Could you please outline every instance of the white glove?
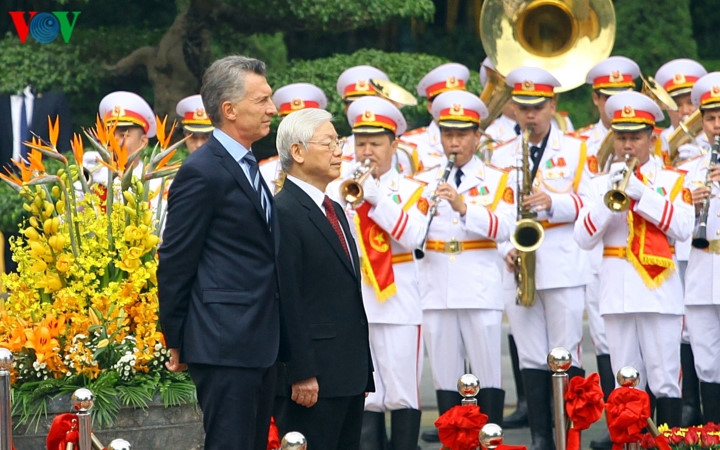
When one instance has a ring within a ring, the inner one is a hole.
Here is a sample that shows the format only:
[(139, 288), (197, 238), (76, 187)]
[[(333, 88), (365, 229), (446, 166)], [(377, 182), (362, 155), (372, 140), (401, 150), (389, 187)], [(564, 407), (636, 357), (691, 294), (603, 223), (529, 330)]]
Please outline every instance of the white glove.
[(615, 187), (620, 181), (624, 177), (624, 173), (627, 168), (626, 163), (622, 162), (616, 162), (612, 163), (608, 172), (608, 183), (607, 190), (609, 191), (616, 188)]
[(368, 176), (364, 181), (362, 185), (363, 190), (363, 194), (364, 200), (374, 206), (381, 200), (381, 195), (380, 188), (377, 183), (377, 180), (371, 176)]
[(682, 161), (691, 158), (698, 156), (703, 152), (700, 147), (696, 145), (692, 144), (684, 144), (678, 147), (678, 160)]

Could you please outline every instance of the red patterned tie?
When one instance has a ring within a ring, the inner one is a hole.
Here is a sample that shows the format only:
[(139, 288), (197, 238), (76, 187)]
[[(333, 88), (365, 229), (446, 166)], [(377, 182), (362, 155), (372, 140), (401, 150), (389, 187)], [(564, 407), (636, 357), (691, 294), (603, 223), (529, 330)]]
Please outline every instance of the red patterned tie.
[(344, 234), (343, 232), (331, 199), (327, 196), (325, 196), (323, 202), (323, 206), (325, 210), (327, 217), (332, 227), (337, 235), (342, 246), (349, 260), (352, 261)]

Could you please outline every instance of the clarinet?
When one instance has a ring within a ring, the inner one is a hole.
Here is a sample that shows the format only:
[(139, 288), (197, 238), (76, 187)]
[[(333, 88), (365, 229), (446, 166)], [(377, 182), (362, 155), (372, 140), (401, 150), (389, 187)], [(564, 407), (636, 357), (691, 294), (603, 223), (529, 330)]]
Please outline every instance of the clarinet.
[[(705, 249), (709, 247), (710, 243), (706, 236), (707, 220), (708, 216), (710, 199), (713, 196), (710, 194), (703, 200), (695, 231), (691, 243), (693, 247), (700, 249)], [(708, 177), (705, 186), (712, 189), (712, 183), (709, 178), (709, 170), (717, 164), (718, 157), (718, 153), (720, 150), (720, 135), (716, 135), (712, 146), (710, 160), (708, 167)]]
[[(435, 191), (430, 200), (433, 203), (428, 212), (428, 221), (425, 233), (422, 241), (418, 248), (414, 250), (415, 259), (422, 259), (425, 254), (425, 247), (430, 226), (437, 211), (439, 199)], [(454, 166), (457, 154), (451, 154), (438, 183), (446, 183), (449, 177), (450, 172)]]

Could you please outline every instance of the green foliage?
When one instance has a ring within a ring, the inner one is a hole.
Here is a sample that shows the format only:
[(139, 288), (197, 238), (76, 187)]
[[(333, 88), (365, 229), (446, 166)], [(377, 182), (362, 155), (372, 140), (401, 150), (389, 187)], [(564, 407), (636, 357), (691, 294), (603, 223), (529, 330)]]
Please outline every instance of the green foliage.
[(283, 34), (279, 32), (272, 34), (262, 34), (244, 35), (226, 27), (219, 27), (213, 31), (211, 46), (211, 61), (218, 59), (231, 54), (241, 54), (257, 58), (263, 60), (268, 66), (277, 67), (283, 67), (287, 62), (287, 50), (283, 40)]
[[(129, 381), (122, 381), (116, 372), (105, 371), (95, 380), (91, 381), (81, 376), (75, 376), (64, 379), (51, 379), (26, 383), (12, 387), (12, 414), (16, 419), (16, 426), (24, 424), (37, 431), (41, 420), (47, 416), (49, 399), (72, 395), (75, 390), (83, 387), (92, 390), (94, 397), (94, 405), (91, 411), (95, 427), (108, 427), (112, 425), (122, 405), (144, 409), (148, 408), (150, 402), (157, 398), (161, 399), (165, 407), (196, 403), (196, 393), (194, 385), (187, 372), (175, 373), (166, 371), (149, 374), (138, 374)], [(72, 406), (68, 400), (68, 410)]]
[(22, 205), (25, 200), (12, 188), (5, 182), (0, 182), (0, 231), (4, 233), (18, 233), (18, 224), (25, 220), (29, 215), (24, 210)]
[(704, 0), (690, 0), (690, 12), (692, 16), (692, 32), (697, 42), (699, 58), (707, 58), (720, 59), (720, 47), (717, 42), (720, 42), (720, 27), (717, 26), (720, 22), (720, 9), (715, 1)]
[(667, 61), (681, 57), (696, 59), (698, 55), (696, 43), (692, 35), (692, 22), (689, 8), (690, 0), (658, 0), (649, 5), (645, 2), (640, 2), (636, 0), (614, 0), (617, 25), (617, 32), (613, 54), (627, 56), (639, 64), (644, 74), (653, 75), (658, 68)]

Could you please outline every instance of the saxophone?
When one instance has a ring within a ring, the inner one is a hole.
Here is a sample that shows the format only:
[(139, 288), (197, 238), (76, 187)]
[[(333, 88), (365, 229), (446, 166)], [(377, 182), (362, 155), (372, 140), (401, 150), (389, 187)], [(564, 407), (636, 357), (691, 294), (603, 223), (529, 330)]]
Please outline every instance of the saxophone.
[(517, 183), (518, 197), (516, 230), (509, 239), (518, 252), (515, 260), (516, 304), (530, 308), (535, 302), (535, 273), (536, 257), (535, 252), (544, 239), (544, 230), (542, 226), (537, 220), (537, 213), (522, 206), (524, 198), (532, 194), (532, 180), (530, 164), (529, 138), (533, 128), (529, 127), (522, 133), (522, 166), (517, 169), (522, 172), (522, 186), (520, 180), (520, 173), (518, 173)]

